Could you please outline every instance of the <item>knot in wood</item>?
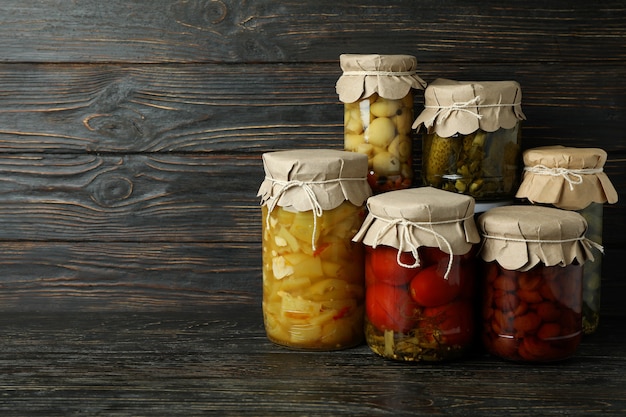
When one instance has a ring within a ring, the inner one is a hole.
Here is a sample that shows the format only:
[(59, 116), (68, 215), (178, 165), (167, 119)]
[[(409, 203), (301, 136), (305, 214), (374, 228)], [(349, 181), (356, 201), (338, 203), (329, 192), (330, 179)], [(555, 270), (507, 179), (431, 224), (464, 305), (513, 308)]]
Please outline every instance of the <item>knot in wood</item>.
[(133, 189), (133, 184), (131, 180), (125, 177), (118, 175), (99, 175), (94, 185), (92, 197), (95, 202), (104, 207), (113, 207), (118, 206), (132, 195)]

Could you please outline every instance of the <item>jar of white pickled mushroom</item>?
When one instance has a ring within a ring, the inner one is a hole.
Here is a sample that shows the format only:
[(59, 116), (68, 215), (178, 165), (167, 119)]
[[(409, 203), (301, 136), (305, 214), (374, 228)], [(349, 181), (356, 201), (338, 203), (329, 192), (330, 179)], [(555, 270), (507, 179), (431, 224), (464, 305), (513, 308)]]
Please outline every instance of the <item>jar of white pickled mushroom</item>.
[(521, 109), (521, 89), (516, 81), (462, 82), (438, 78), (425, 89), (425, 108), (415, 121), (412, 127), (420, 130), (421, 126), (425, 128), (422, 135), (422, 178), (423, 184), (450, 191), (469, 195), (478, 200), (496, 200), (513, 198), (519, 181), (519, 168), (521, 132), (520, 123), (525, 117)]
[[(535, 204), (547, 204), (558, 208), (579, 212), (588, 222), (587, 238), (602, 244), (603, 214), (603, 203), (616, 203), (619, 195), (602, 169), (608, 156), (604, 150), (596, 148), (577, 148), (558, 146), (547, 146), (524, 151), (524, 176), (516, 197), (526, 199)], [(588, 334), (595, 332), (599, 324), (600, 314), (601, 280), (601, 269), (602, 253), (597, 253), (592, 260), (585, 265), (583, 276), (583, 333)]]
[(417, 62), (415, 57), (407, 55), (344, 54), (339, 57), (343, 72), (336, 85), (336, 90), (340, 99), (344, 104), (344, 150), (367, 154), (369, 167), (368, 180), (374, 193), (407, 188), (411, 186), (413, 178), (412, 159), (412, 133), (414, 90), (423, 90), (426, 84), (416, 73)]
[(370, 350), (383, 357), (403, 361), (441, 361), (459, 358), (469, 351), (474, 341), (475, 298), (474, 293), (476, 243), (480, 240), (474, 220), (474, 198), (429, 187), (421, 187), (383, 193), (367, 199), (368, 216), (354, 239), (365, 244), (366, 310), (365, 337)]
[(335, 150), (316, 149), (284, 151), (265, 153), (263, 159), (266, 176), (260, 187), (259, 194), (262, 200), (263, 315), (267, 336), (274, 343), (294, 349), (319, 350), (336, 350), (355, 346), (363, 341), (364, 289), (363, 246), (351, 241), (365, 218), (365, 201), (372, 193), (367, 181), (367, 157), (361, 154)]

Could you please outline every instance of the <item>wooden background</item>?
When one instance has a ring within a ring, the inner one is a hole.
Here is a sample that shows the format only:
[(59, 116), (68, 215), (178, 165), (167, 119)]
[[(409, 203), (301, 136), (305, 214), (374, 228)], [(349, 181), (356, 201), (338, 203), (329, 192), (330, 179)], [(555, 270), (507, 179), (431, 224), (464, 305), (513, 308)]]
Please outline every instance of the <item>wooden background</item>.
[[(523, 109), (527, 117), (523, 133), (524, 148), (556, 144), (601, 147), (610, 154), (605, 170), (621, 194), (619, 203), (605, 207), (604, 314), (623, 314), (626, 291), (623, 268), (626, 245), (626, 1), (528, 0), (523, 2), (414, 0), (396, 1), (154, 0), (48, 0), (3, 0), (0, 9), (0, 311), (200, 311), (213, 304), (261, 304), (260, 208), (256, 193), (263, 176), (261, 154), (267, 151), (295, 148), (342, 148), (343, 108), (335, 92), (340, 53), (414, 54), (419, 62), (419, 74), (428, 82), (440, 77), (462, 80), (517, 80), (523, 88)], [(423, 95), (417, 93), (415, 114), (419, 113)]]

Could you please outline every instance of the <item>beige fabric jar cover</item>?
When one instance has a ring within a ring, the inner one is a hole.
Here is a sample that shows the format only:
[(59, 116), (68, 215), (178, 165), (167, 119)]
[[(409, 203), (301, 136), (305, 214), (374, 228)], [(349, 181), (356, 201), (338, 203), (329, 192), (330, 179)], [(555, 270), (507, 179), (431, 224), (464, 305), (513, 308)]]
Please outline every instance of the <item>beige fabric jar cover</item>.
[(362, 98), (368, 97), (375, 93), (386, 99), (400, 99), (406, 96), (411, 88), (423, 90), (427, 83), (416, 74), (417, 62), (415, 57), (408, 55), (349, 54), (341, 54), (340, 59), (340, 65), (343, 72), (336, 84), (336, 88), (340, 101), (347, 103), (352, 103)]
[(307, 149), (270, 152), (262, 155), (266, 178), (261, 184), (258, 194), (261, 198), (261, 205), (267, 204), (270, 213), (276, 205), (300, 211), (315, 210), (320, 215), (322, 210), (329, 210), (337, 207), (346, 200), (358, 206), (362, 205), (371, 195), (371, 190), (366, 178), (368, 165), (367, 156), (353, 152), (325, 149)]
[[(363, 205), (372, 192), (367, 180), (368, 163), (366, 155), (344, 151), (325, 149), (308, 149), (304, 150), (291, 150), (266, 153), (262, 156), (266, 176), (259, 189), (257, 196), (261, 196), (261, 205), (267, 205), (268, 218), (276, 205), (299, 212), (312, 211), (314, 215), (314, 228), (317, 227), (317, 217), (321, 216), (324, 210), (336, 208), (346, 200), (357, 206)], [(311, 246), (316, 247), (314, 241)]]
[(608, 177), (602, 170), (607, 158), (607, 154), (604, 150), (596, 148), (576, 148), (560, 146), (547, 146), (526, 150), (523, 155), (525, 166), (523, 180), (515, 197), (525, 198), (534, 203), (552, 204), (556, 207), (569, 210), (582, 210), (592, 203), (614, 203), (618, 201), (618, 194)]
[(457, 133), (467, 135), (480, 129), (486, 132), (493, 132), (501, 128), (509, 129), (514, 127), (519, 121), (527, 119), (521, 110), (521, 101), (522, 97), (520, 85), (515, 81), (464, 82), (445, 79), (438, 79), (428, 85), (425, 91), (425, 108), (412, 125), (414, 129), (419, 129), (423, 123), (429, 133), (435, 132), (441, 137), (449, 137)]
[(483, 260), (487, 262), (497, 261), (501, 266), (509, 270), (526, 271), (540, 263), (549, 266), (559, 265), (566, 266), (576, 261), (582, 264), (587, 260), (594, 260), (591, 250), (592, 245), (602, 250), (601, 246), (585, 238), (587, 223), (581, 215), (575, 212), (548, 207), (515, 205), (494, 208), (479, 216), (478, 225), (484, 239), (480, 254)]
[[(421, 187), (387, 192), (371, 197), (367, 200), (368, 214), (362, 226), (353, 239), (356, 243), (361, 241), (366, 245), (374, 247), (381, 244), (398, 249), (398, 263), (406, 267), (416, 267), (420, 266), (417, 249), (422, 246), (438, 248), (451, 255), (462, 255), (468, 253), (473, 245), (481, 240), (473, 217), (475, 201), (472, 197), (445, 191), (431, 187)], [(400, 262), (400, 252), (411, 252), (415, 260), (414, 265), (405, 265)]]

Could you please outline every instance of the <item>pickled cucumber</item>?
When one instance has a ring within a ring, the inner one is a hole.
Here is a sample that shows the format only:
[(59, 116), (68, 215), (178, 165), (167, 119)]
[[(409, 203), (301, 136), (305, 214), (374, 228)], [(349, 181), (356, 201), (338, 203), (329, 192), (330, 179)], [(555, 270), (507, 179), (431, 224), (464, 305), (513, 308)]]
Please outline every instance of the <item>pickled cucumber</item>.
[(518, 159), (520, 154), (519, 137), (519, 128), (500, 129), (495, 132), (486, 132), (479, 130), (467, 135), (458, 134), (445, 138), (433, 133), (424, 134), (423, 141), (422, 173), (424, 184), (459, 193), (470, 195), (478, 199), (498, 198), (505, 196), (510, 196), (514, 193), (518, 178)]

